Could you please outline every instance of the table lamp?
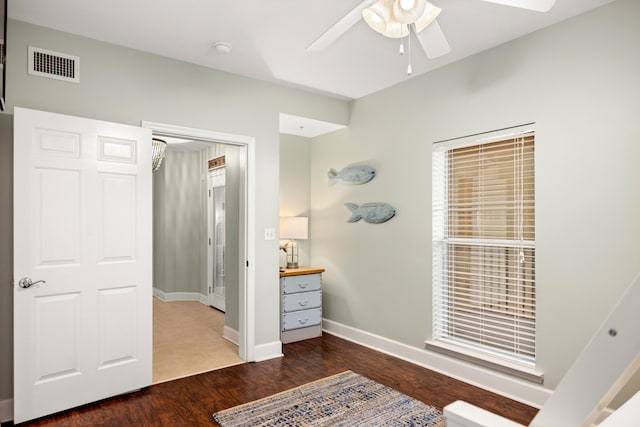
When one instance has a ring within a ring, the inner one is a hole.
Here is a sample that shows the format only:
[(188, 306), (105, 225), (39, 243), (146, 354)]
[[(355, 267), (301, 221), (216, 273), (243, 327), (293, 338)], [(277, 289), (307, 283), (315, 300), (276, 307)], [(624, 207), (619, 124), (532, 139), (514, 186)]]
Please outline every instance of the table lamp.
[(285, 250), (287, 263), (286, 268), (291, 269), (298, 268), (298, 246), (295, 239), (308, 239), (308, 217), (280, 217), (280, 240), (288, 240), (288, 241), (283, 248)]

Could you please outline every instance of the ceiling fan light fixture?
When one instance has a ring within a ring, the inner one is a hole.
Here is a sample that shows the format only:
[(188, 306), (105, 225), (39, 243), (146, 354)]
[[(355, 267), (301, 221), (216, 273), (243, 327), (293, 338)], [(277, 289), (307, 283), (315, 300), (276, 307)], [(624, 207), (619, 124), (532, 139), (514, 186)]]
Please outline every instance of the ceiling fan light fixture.
[(416, 20), (414, 24), (416, 33), (419, 33), (425, 29), (438, 17), (442, 10), (441, 8), (437, 7), (430, 3), (426, 2), (427, 4), (425, 9), (423, 13), (418, 20)]
[(394, 20), (402, 24), (410, 24), (416, 22), (424, 13), (427, 4), (427, 0), (398, 0), (393, 3), (392, 11)]
[(371, 6), (363, 9), (362, 14), (363, 18), (370, 28), (379, 33), (383, 34), (386, 30), (387, 25), (391, 19), (391, 13), (393, 2), (393, 0), (379, 0)]
[(393, 20), (389, 22), (388, 21), (385, 31), (381, 34), (389, 38), (403, 38), (409, 36), (409, 27), (405, 24), (401, 24)]

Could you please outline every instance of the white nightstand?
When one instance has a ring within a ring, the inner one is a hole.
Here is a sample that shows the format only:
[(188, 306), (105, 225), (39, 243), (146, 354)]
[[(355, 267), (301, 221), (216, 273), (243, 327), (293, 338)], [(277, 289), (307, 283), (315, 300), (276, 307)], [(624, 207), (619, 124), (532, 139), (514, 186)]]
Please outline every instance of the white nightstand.
[(309, 267), (301, 267), (294, 269), (280, 270), (281, 320), (281, 342), (287, 343), (320, 336), (322, 335), (322, 273), (325, 269)]

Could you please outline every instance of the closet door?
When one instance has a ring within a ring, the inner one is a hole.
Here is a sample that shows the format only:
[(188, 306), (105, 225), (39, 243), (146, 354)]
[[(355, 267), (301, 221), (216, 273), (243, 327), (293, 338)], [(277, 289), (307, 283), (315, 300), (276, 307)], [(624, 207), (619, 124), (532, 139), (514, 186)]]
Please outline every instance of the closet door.
[(225, 167), (210, 171), (209, 205), (209, 217), (210, 269), (209, 299), (210, 305), (224, 312), (226, 311), (225, 280), (225, 248), (226, 244), (225, 227)]

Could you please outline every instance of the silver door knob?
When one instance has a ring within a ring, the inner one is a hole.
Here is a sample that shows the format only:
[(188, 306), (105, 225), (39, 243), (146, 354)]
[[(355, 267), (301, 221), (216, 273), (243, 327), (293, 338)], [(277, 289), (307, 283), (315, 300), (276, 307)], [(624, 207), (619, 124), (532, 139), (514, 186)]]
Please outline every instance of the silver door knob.
[(31, 278), (27, 277), (24, 277), (19, 280), (18, 284), (20, 288), (28, 288), (38, 283), (46, 283), (46, 281), (44, 280), (40, 280), (33, 282)]

